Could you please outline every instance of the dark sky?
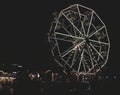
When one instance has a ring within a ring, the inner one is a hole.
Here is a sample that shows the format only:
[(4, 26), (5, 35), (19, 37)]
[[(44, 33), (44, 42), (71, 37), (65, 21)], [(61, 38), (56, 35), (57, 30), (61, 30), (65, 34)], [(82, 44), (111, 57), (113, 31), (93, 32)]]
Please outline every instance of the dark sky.
[(91, 8), (95, 10), (107, 26), (109, 37), (111, 42), (111, 46), (109, 59), (107, 63), (108, 63), (108, 67), (111, 72), (118, 72), (119, 74), (119, 61), (120, 63), (119, 56), (120, 49), (119, 42), (119, 38), (120, 40), (119, 33), (120, 30), (119, 25), (120, 18), (119, 12), (120, 6), (118, 5), (119, 3), (114, 0), (110, 0), (105, 2), (105, 0), (45, 0), (37, 2), (13, 2), (5, 2), (1, 7), (2, 11), (1, 12), (2, 17), (1, 18), (1, 22), (2, 24), (0, 30), (0, 63), (8, 63), (23, 64), (23, 65), (32, 67), (38, 69), (44, 68), (47, 66), (54, 66), (51, 64), (55, 64), (55, 62), (53, 61), (49, 46), (49, 44), (47, 38), (47, 33), (49, 32), (50, 24), (53, 18), (53, 12), (58, 11), (58, 12), (63, 9), (75, 3), (79, 3), (80, 4)]

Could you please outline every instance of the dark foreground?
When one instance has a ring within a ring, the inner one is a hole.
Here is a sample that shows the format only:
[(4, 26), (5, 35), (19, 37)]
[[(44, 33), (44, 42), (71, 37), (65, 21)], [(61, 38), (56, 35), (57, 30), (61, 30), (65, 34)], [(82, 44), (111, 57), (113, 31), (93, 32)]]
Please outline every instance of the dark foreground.
[(89, 84), (91, 85), (86, 84), (76, 83), (60, 83), (62, 82), (56, 83), (41, 83), (37, 81), (26, 81), (17, 83), (12, 87), (6, 86), (2, 87), (0, 84), (0, 95), (120, 95), (120, 81), (118, 80), (106, 80), (104, 81), (99, 81)]

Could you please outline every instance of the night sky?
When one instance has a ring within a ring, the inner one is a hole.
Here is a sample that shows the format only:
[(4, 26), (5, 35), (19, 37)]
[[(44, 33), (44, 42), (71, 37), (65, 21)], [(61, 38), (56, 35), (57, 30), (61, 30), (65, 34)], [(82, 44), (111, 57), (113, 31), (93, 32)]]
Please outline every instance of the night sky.
[(14, 63), (15, 64), (21, 64), (25, 66), (32, 67), (32, 69), (36, 70), (43, 69), (47, 67), (53, 67), (55, 63), (53, 60), (52, 54), (51, 54), (48, 41), (47, 38), (47, 34), (49, 31), (51, 22), (53, 19), (53, 12), (59, 11), (75, 3), (78, 3), (82, 5), (86, 6), (95, 10), (101, 18), (106, 25), (111, 44), (111, 46), (109, 58), (108, 63), (107, 61), (108, 72), (114, 73), (118, 73), (118, 75), (120, 71), (119, 66), (120, 59), (119, 55), (120, 51), (119, 40), (120, 40), (119, 33), (120, 29), (119, 22), (120, 18), (119, 11), (120, 8), (119, 3), (114, 0), (110, 0), (106, 2), (104, 1), (106, 0), (45, 0), (37, 2), (22, 2), (16, 3), (10, 2), (6, 2), (2, 5), (1, 10), (1, 25), (2, 23), (0, 30), (0, 63), (10, 64)]

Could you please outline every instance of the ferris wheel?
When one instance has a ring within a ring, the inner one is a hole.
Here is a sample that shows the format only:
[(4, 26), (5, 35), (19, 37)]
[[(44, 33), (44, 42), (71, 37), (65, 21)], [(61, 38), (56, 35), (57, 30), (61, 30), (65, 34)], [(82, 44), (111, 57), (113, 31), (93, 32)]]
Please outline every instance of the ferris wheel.
[(108, 59), (110, 47), (110, 43), (106, 27), (102, 20), (100, 18), (94, 10), (87, 7), (83, 6), (79, 4), (74, 4), (60, 11), (58, 15), (57, 15), (52, 23), (48, 37), (49, 42), (50, 44), (52, 55), (53, 55), (56, 62), (57, 63), (62, 67), (63, 67), (66, 65), (68, 69), (77, 73), (80, 75), (85, 74), (95, 74), (100, 71), (102, 67), (106, 64)]

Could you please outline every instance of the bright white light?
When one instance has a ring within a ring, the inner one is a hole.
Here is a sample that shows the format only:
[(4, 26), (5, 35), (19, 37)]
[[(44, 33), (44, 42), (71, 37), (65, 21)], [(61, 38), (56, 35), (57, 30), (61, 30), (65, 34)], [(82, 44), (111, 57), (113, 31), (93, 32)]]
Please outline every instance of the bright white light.
[(37, 75), (38, 79), (40, 76), (39, 72)]
[(18, 67), (21, 68), (23, 67), (19, 65)]

